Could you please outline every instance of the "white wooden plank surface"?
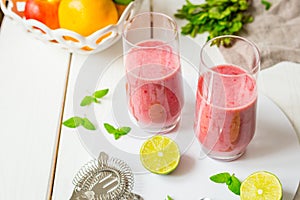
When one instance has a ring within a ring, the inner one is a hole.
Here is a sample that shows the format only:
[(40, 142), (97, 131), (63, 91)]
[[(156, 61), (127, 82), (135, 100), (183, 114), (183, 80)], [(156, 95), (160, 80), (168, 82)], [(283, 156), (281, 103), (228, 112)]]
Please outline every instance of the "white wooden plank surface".
[[(45, 44), (35, 39), (24, 31), (20, 25), (16, 24), (6, 17), (0, 30), (0, 90), (1, 94), (0, 103), (1, 122), (0, 131), (0, 199), (7, 199), (11, 200), (18, 199), (45, 199), (47, 190), (53, 149), (61, 103), (66, 71), (68, 63), (69, 54), (63, 50)], [(263, 92), (277, 103), (290, 119), (299, 135), (300, 127), (300, 92), (299, 83), (300, 65), (295, 63), (284, 62), (261, 72), (260, 87)], [(78, 169), (91, 158), (79, 141), (76, 130), (63, 128), (55, 184), (53, 199), (69, 199), (73, 188), (71, 181)], [(65, 117), (72, 117), (74, 83), (81, 66), (87, 57), (74, 54), (72, 62)], [(154, 0), (154, 11), (162, 12), (172, 16), (176, 9), (182, 5), (183, 0), (166, 2)], [(205, 40), (205, 34), (194, 39), (202, 45)], [(147, 10), (150, 1), (145, 0), (142, 10)], [(183, 25), (185, 21), (178, 21), (178, 25)], [(296, 200), (300, 199), (299, 193), (296, 198)]]
[(58, 119), (66, 71), (69, 59), (69, 53), (56, 47), (47, 45), (42, 42), (37, 40), (27, 33), (20, 25), (5, 17), (1, 27), (0, 39), (0, 118), (0, 199), (7, 200), (14, 200), (25, 199), (38, 200), (45, 199), (46, 195), (52, 157), (54, 139), (56, 135)]
[[(91, 159), (90, 155), (88, 153), (81, 144), (77, 135), (77, 130), (68, 128), (63, 126), (62, 128), (58, 159), (57, 164), (54, 186), (54, 189), (52, 199), (54, 200), (69, 199), (71, 195), (74, 188), (72, 184), (72, 180), (77, 172), (85, 163)], [(71, 64), (71, 70), (69, 80), (69, 84), (67, 94), (66, 104), (65, 109), (64, 120), (74, 116), (73, 107), (73, 96), (76, 79), (82, 65), (87, 57), (87, 56), (74, 55)]]

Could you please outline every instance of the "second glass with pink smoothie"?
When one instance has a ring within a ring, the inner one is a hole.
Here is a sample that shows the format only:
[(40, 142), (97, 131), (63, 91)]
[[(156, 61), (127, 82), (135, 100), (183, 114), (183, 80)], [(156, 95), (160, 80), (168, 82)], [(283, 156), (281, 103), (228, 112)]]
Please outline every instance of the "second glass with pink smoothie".
[(137, 125), (149, 132), (158, 132), (163, 133), (171, 131), (179, 122), (184, 101), (183, 88), (183, 83), (180, 62), (177, 25), (173, 19), (161, 13), (148, 12), (135, 15), (125, 26), (123, 34), (124, 63), (126, 71), (126, 82), (127, 104), (130, 116)]
[(211, 40), (206, 43), (201, 50), (200, 55), (200, 66), (197, 92), (196, 93), (196, 104), (194, 130), (197, 138), (205, 154), (212, 158), (222, 160), (230, 161), (238, 158), (243, 154), (254, 135), (256, 127), (257, 93), (257, 85), (256, 81), (260, 68), (260, 58), (258, 50), (253, 43), (243, 38), (235, 36), (222, 36)]

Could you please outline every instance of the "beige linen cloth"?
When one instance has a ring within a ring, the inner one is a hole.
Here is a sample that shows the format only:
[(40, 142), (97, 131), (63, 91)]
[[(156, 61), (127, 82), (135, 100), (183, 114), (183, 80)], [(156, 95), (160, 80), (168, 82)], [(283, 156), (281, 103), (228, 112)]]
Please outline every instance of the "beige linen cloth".
[(261, 69), (269, 67), (282, 61), (289, 61), (293, 62), (300, 63), (300, 0), (268, 0), (273, 3), (271, 7), (267, 12), (265, 9), (260, 0), (252, 0), (252, 4), (253, 6), (252, 11), (254, 18), (253, 22), (245, 26), (245, 31), (240, 34), (242, 36), (247, 38), (255, 43), (258, 47), (260, 51), (261, 55)]

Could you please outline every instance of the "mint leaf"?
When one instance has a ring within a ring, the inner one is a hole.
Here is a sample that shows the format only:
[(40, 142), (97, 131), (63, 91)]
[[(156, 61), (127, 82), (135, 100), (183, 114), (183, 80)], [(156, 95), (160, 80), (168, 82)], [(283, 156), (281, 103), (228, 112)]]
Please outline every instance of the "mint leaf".
[(108, 133), (112, 134), (116, 132), (116, 128), (115, 128), (111, 125), (107, 123), (104, 123), (104, 126)]
[(226, 183), (227, 186), (230, 191), (237, 195), (240, 195), (240, 189), (241, 183), (239, 179), (233, 174), (231, 175), (227, 172), (223, 172), (225, 173), (221, 173), (211, 176), (210, 179), (211, 180), (214, 182), (219, 183)]
[(75, 117), (70, 118), (67, 120), (63, 122), (63, 125), (70, 128), (75, 128), (79, 126), (83, 123), (83, 120), (79, 117), (75, 116)]
[(231, 176), (228, 172), (223, 172), (225, 173), (220, 173), (212, 176), (211, 175), (210, 180), (216, 183), (227, 183)]
[(168, 195), (167, 196), (166, 200), (173, 200), (173, 198)]
[(108, 93), (109, 89), (102, 89), (104, 90), (99, 90), (94, 92), (92, 96), (85, 96), (82, 101), (81, 100), (80, 106), (86, 106), (91, 104), (92, 103), (99, 103), (98, 99), (103, 97)]
[(63, 126), (64, 125), (67, 127), (71, 128), (75, 128), (81, 125), (85, 128), (89, 130), (96, 130), (95, 126), (86, 118), (83, 118), (75, 116), (75, 117), (70, 118), (67, 120), (63, 122)]
[(93, 95), (93, 97), (100, 98), (104, 97), (109, 91), (109, 89), (102, 89), (104, 90), (99, 90), (94, 92)]
[(85, 96), (83, 100), (81, 101), (80, 106), (85, 106), (89, 105), (94, 102), (97, 103), (98, 101), (95, 97), (91, 96)]
[(119, 139), (121, 136), (119, 133), (115, 133), (114, 136), (115, 140)]
[(261, 3), (264, 5), (266, 10), (269, 10), (272, 4), (266, 0), (261, 0)]
[(93, 123), (86, 118), (83, 118), (83, 121), (82, 126), (87, 129), (90, 130), (96, 130), (96, 127), (92, 124)]
[(131, 131), (131, 128), (129, 127), (122, 127), (118, 129), (119, 133), (123, 135), (125, 135)]
[(230, 179), (231, 179), (231, 181), (229, 185), (228, 186), (229, 190), (236, 194), (236, 195), (240, 195), (240, 189), (241, 183), (239, 179), (235, 177), (235, 175), (233, 174)]
[(118, 139), (122, 136), (125, 135), (131, 131), (131, 128), (129, 127), (124, 127), (116, 128), (113, 126), (107, 123), (104, 123), (104, 126), (108, 133), (113, 134), (115, 139), (117, 140)]

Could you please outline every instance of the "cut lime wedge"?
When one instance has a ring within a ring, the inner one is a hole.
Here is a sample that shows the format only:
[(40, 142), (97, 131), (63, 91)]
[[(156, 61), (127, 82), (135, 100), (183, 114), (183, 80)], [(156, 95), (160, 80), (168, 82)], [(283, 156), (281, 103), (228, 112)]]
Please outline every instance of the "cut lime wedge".
[(254, 173), (249, 176), (242, 182), (240, 190), (240, 196), (241, 200), (281, 200), (282, 198), (282, 186), (277, 176), (269, 172), (263, 171), (259, 171)]
[(148, 170), (153, 173), (160, 174), (168, 174), (176, 169), (179, 163), (180, 159), (180, 152), (178, 147), (176, 143), (171, 139), (167, 137), (159, 135), (150, 138), (144, 142), (140, 150), (140, 159), (144, 167)]

